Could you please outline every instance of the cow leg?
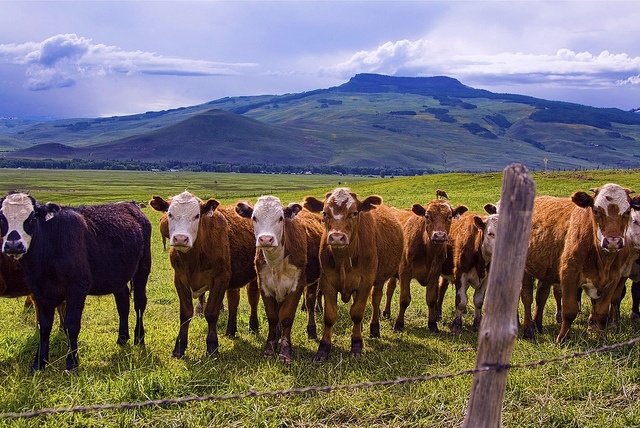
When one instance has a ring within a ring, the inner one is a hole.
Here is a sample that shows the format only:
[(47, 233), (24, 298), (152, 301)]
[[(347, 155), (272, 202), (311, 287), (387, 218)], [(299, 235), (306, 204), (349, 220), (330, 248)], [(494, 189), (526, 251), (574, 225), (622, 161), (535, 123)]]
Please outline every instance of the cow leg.
[(39, 338), (39, 343), (34, 362), (30, 369), (32, 373), (38, 370), (43, 370), (48, 362), (49, 352), (50, 335), (52, 328), (54, 316), (55, 306), (43, 304), (44, 303), (36, 303), (38, 316)]
[(353, 303), (350, 310), (350, 314), (353, 324), (351, 338), (351, 343), (350, 356), (355, 357), (359, 357), (362, 355), (363, 345), (362, 330), (365, 307), (370, 293), (372, 292), (371, 288), (364, 286), (355, 292), (353, 296)]
[(391, 306), (394, 293), (397, 286), (397, 280), (394, 276), (387, 281), (386, 288), (386, 297), (385, 306), (382, 313), (382, 319), (389, 319), (391, 315)]
[(437, 283), (439, 275), (434, 278), (430, 278), (424, 282), (419, 281), (426, 289), (426, 301), (428, 309), (428, 327), (431, 332), (438, 333), (439, 331), (437, 324), (437, 312), (436, 308), (437, 302), (438, 290)]
[[(441, 276), (438, 283), (438, 293), (436, 309), (437, 313), (436, 314), (437, 321), (441, 321), (442, 317), (442, 309), (445, 296), (447, 290), (449, 286), (449, 280)], [(457, 299), (456, 304), (457, 306)]]
[(634, 281), (631, 286), (631, 293), (632, 301), (631, 316), (630, 314), (631, 321), (636, 322), (640, 321), (640, 281)]
[(226, 292), (227, 301), (228, 305), (228, 318), (227, 327), (225, 333), (226, 337), (233, 338), (237, 332), (237, 316), (239, 304), (240, 296), (240, 289), (228, 289)]
[(525, 272), (523, 278), (521, 289), (521, 299), (524, 308), (523, 321), (523, 339), (532, 339), (535, 333), (532, 316), (531, 309), (533, 302), (533, 288), (534, 278)]
[(143, 259), (139, 265), (139, 267), (131, 281), (133, 292), (134, 309), (136, 318), (136, 322), (134, 332), (134, 345), (144, 345), (144, 341), (145, 331), (143, 321), (143, 317), (147, 304), (147, 284), (148, 278), (151, 268), (151, 256), (149, 250), (149, 255)]
[(627, 277), (621, 277), (612, 295), (610, 309), (607, 322), (607, 328), (610, 328), (614, 330), (618, 330), (618, 324), (620, 313), (620, 309), (621, 301), (625, 294)]
[(332, 286), (326, 285), (324, 280), (321, 277), (320, 282), (325, 301), (324, 316), (324, 322), (323, 335), (320, 341), (318, 350), (313, 359), (313, 361), (324, 361), (328, 360), (331, 349), (331, 343), (332, 329), (336, 322), (337, 318), (337, 290)]
[(477, 332), (480, 328), (480, 326), (482, 319), (482, 311), (486, 290), (488, 281), (485, 279), (481, 281), (480, 286), (475, 289), (474, 294), (474, 319), (473, 330)]
[[(280, 306), (278, 316), (282, 330), (282, 339), (279, 354), (280, 361), (285, 364), (290, 364), (292, 359), (291, 331), (298, 303), (301, 297), (303, 289), (302, 286), (305, 280), (304, 273), (301, 271), (301, 276), (298, 280), (299, 287), (287, 296)], [(316, 306), (314, 301), (308, 308), (308, 313), (313, 313), (313, 306)]]
[(115, 302), (119, 317), (119, 330), (117, 344), (122, 346), (126, 344), (130, 338), (129, 331), (128, 319), (130, 307), (130, 299), (129, 290), (126, 286), (114, 293)]
[(400, 332), (404, 330), (405, 320), (404, 322), (405, 314), (406, 310), (410, 304), (411, 300), (410, 285), (411, 279), (410, 275), (400, 274), (399, 283), (400, 281), (400, 294), (399, 309), (398, 314), (396, 318), (393, 331), (396, 332)]
[[(372, 315), (370, 323), (370, 337), (375, 338), (380, 338), (380, 307), (383, 291), (384, 281), (378, 284), (374, 284), (371, 295), (372, 311)], [(364, 315), (364, 309), (363, 312)]]
[[(78, 367), (78, 340), (81, 324), (81, 319), (86, 297), (85, 295), (79, 295), (77, 296), (69, 296), (67, 299), (67, 307), (64, 324), (65, 324), (65, 330), (67, 334), (69, 343), (69, 347), (66, 359), (66, 370), (72, 370)], [(50, 323), (48, 326), (49, 332), (51, 331), (53, 316), (51, 311)]]
[(260, 298), (260, 291), (258, 285), (257, 279), (253, 279), (247, 286), (247, 291), (246, 289), (249, 304), (250, 306), (250, 312), (249, 331), (252, 333), (258, 333), (259, 329), (258, 311), (258, 307)]
[(457, 278), (455, 282), (456, 290), (456, 310), (453, 322), (452, 321), (451, 332), (453, 334), (460, 334), (462, 329), (462, 317), (463, 313), (467, 306), (468, 302), (467, 289), (468, 291), (468, 284), (466, 279), (463, 273), (460, 278)]
[(307, 315), (307, 332), (308, 338), (313, 340), (317, 339), (317, 333), (315, 317), (315, 309), (317, 298), (317, 293), (318, 283), (317, 281), (305, 287), (304, 294), (304, 303)]
[(598, 299), (592, 299), (592, 310), (593, 326), (599, 337), (603, 336), (607, 329), (607, 323), (613, 300), (612, 300), (617, 291), (619, 280), (604, 289), (601, 295)]
[[(204, 313), (208, 326), (208, 331), (206, 340), (207, 348), (207, 356), (213, 356), (217, 354), (219, 342), (218, 343), (217, 324), (221, 306), (225, 295), (226, 287), (228, 284), (228, 280), (222, 280), (217, 278), (214, 282), (214, 285), (210, 291)], [(229, 304), (229, 316), (231, 320), (231, 313), (237, 314), (237, 304), (235, 308), (231, 307), (232, 301), (229, 297), (234, 295), (234, 293), (227, 293), (227, 297)], [(239, 292), (236, 295), (239, 301)]]
[(263, 293), (262, 298), (268, 322), (268, 334), (265, 347), (263, 354), (263, 358), (272, 358), (277, 350), (280, 335), (278, 331), (279, 319), (279, 306), (274, 296), (268, 296)]
[[(575, 319), (579, 311), (577, 296), (577, 281), (572, 279), (564, 278), (561, 274), (561, 289), (562, 311), (562, 324), (558, 335), (556, 339), (556, 343), (560, 343), (565, 340), (569, 332), (572, 323)], [(606, 303), (608, 304), (610, 300)]]
[(179, 312), (180, 324), (179, 333), (176, 340), (172, 356), (176, 358), (180, 358), (183, 356), (188, 344), (188, 333), (189, 325), (194, 313), (193, 302), (190, 291), (187, 287), (182, 286), (176, 282), (174, 282), (180, 303), (180, 314)]
[[(544, 309), (550, 293), (552, 286), (550, 283), (544, 281), (538, 280), (537, 288), (536, 293), (536, 303), (534, 312), (533, 317), (534, 324), (538, 332), (542, 332), (543, 325), (543, 321)], [(561, 297), (557, 298), (556, 302), (560, 301)], [(557, 287), (554, 287), (554, 291)]]

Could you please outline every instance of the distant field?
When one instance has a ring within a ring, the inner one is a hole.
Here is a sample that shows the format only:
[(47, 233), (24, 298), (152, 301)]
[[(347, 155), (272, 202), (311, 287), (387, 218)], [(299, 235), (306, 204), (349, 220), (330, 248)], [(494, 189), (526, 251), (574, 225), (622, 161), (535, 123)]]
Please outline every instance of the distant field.
[[(363, 358), (349, 358), (350, 305), (340, 304), (332, 352), (328, 363), (312, 363), (318, 344), (306, 338), (304, 313), (298, 312), (292, 334), (294, 360), (290, 367), (261, 357), (268, 328), (263, 308), (259, 306), (260, 333), (248, 333), (248, 305), (243, 291), (236, 338), (220, 337), (220, 355), (215, 359), (205, 358), (206, 321), (200, 316), (191, 322), (189, 347), (180, 361), (170, 356), (178, 329), (178, 301), (172, 282), (173, 273), (156, 227), (152, 237), (153, 268), (149, 281), (145, 347), (116, 345), (117, 317), (112, 296), (88, 297), (80, 335), (80, 370), (71, 374), (63, 373), (66, 338), (63, 332), (52, 333), (51, 364), (43, 373), (28, 374), (38, 342), (33, 311), (23, 309), (23, 299), (0, 299), (0, 311), (5, 321), (0, 324), (0, 413), (137, 402), (208, 395), (222, 396), (317, 386), (332, 386), (456, 373), (474, 367), (478, 335), (471, 330), (471, 310), (464, 316), (462, 335), (449, 334), (454, 312), (454, 293), (447, 294), (439, 335), (428, 331), (424, 289), (417, 284), (412, 287), (412, 302), (407, 311), (405, 333), (392, 334), (392, 321), (381, 322), (381, 339), (364, 338)], [(367, 388), (166, 405), (41, 416), (31, 419), (0, 419), (0, 426), (43, 427), (77, 426), (92, 427), (144, 426), (163, 427), (240, 427), (341, 426), (446, 427), (462, 425), (473, 377), (468, 376)], [(320, 197), (336, 186), (345, 184), (360, 195), (379, 194), (389, 204), (404, 207), (434, 199), (436, 189), (445, 189), (454, 205), (463, 204), (475, 211), (500, 198), (502, 174), (454, 174), (385, 179), (360, 177), (92, 171), (0, 170), (0, 191), (27, 190), (39, 200), (76, 205), (118, 200), (148, 201), (153, 193), (168, 197), (187, 189), (203, 198), (216, 197), (225, 205), (271, 192), (286, 202), (300, 200), (308, 193)], [(503, 408), (504, 427), (572, 426), (640, 426), (640, 350), (637, 346), (581, 358), (510, 371)], [(533, 341), (517, 340), (511, 363), (517, 364), (549, 359), (629, 340), (640, 334), (640, 327), (629, 320), (630, 298), (624, 298), (620, 330), (600, 341), (586, 333), (588, 309), (584, 309), (575, 321), (567, 344), (559, 347), (553, 343), (559, 327), (555, 323), (553, 306), (550, 301), (544, 314), (544, 331)], [(564, 196), (612, 181), (640, 191), (640, 171), (584, 171), (579, 173), (533, 174), (539, 193)], [(146, 206), (145, 212), (156, 226), (160, 215)], [(226, 328), (226, 313), (221, 314), (219, 332)], [(322, 331), (322, 316), (318, 316), (318, 330)], [(395, 300), (392, 317), (398, 314)], [(582, 308), (589, 308), (586, 298)]]

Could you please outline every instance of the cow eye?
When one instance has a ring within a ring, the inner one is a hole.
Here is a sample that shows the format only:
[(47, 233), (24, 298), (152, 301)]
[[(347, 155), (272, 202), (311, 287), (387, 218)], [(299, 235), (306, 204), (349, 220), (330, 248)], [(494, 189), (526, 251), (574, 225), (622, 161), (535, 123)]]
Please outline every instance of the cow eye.
[(257, 222), (257, 220), (255, 216), (253, 216), (250, 218), (254, 221), (252, 222)]
[(168, 218), (173, 218), (173, 216), (171, 212), (168, 212), (167, 215)]
[(196, 220), (198, 220), (200, 218), (200, 214), (196, 214), (194, 218)]
[(353, 217), (357, 217), (359, 212), (358, 211), (354, 211), (356, 212), (353, 212)]
[(282, 222), (284, 218), (282, 215), (279, 220), (281, 222)]

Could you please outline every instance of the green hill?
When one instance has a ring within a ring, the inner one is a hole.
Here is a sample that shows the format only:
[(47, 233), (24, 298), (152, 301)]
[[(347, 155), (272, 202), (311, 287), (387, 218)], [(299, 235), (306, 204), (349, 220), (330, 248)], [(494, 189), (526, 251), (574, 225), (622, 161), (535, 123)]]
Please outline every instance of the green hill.
[[(337, 87), (287, 95), (225, 98), (196, 106), (120, 117), (42, 122), (14, 127), (0, 127), (0, 141), (12, 142), (3, 150), (17, 149), (3, 154), (8, 157), (106, 159), (251, 164), (301, 165), (329, 165), (351, 167), (408, 168), (430, 172), (502, 170), (510, 162), (521, 162), (533, 170), (547, 168), (555, 170), (583, 168), (637, 168), (640, 164), (640, 114), (614, 109), (603, 109), (512, 94), (499, 94), (466, 86), (457, 80), (445, 76), (416, 78), (361, 74)], [(59, 144), (75, 149), (65, 151)], [(30, 148), (20, 151), (21, 144)]]

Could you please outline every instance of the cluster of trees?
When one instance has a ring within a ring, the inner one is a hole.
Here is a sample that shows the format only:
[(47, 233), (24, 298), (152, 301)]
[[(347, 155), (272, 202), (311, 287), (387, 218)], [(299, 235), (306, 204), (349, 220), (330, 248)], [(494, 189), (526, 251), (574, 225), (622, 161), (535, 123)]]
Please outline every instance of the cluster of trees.
[(318, 174), (359, 175), (369, 175), (385, 177), (390, 176), (401, 176), (420, 175), (441, 172), (422, 168), (394, 168), (374, 166), (370, 167), (355, 166), (353, 167), (337, 165), (292, 165), (216, 163), (168, 161), (164, 162), (147, 162), (132, 160), (125, 161), (121, 160), (95, 160), (73, 159), (66, 160), (48, 159), (18, 159), (0, 158), (0, 168), (68, 169), (100, 170), (165, 171), (174, 170), (196, 172), (226, 172), (280, 174), (303, 174), (307, 173)]

